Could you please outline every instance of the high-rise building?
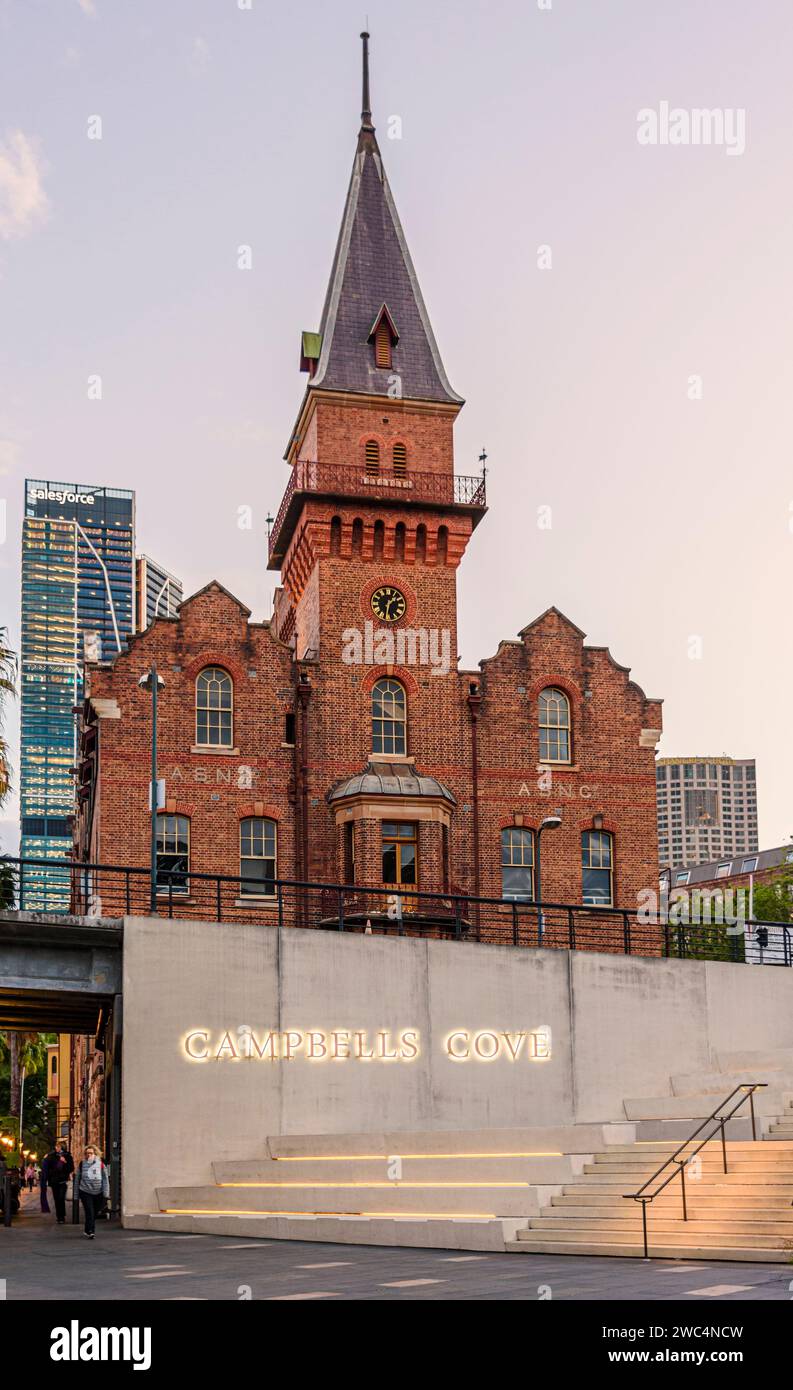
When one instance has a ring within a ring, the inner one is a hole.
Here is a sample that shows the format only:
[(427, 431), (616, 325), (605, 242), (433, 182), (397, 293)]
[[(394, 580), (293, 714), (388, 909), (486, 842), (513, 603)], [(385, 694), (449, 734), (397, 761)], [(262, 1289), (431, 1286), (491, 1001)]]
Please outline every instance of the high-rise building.
[[(82, 698), (84, 660), (110, 660), (120, 652), (134, 625), (135, 568), (134, 563), (135, 499), (132, 491), (88, 485), (26, 480), (22, 548), (21, 652), (20, 855), (23, 859), (46, 859), (62, 863), (71, 850), (74, 797), (75, 731), (74, 708)], [(68, 903), (68, 870), (26, 867), (20, 891), (20, 906), (30, 910), (62, 910)]]
[(182, 583), (163, 567), (149, 557), (142, 554), (136, 561), (136, 631), (144, 631), (156, 617), (177, 617), (183, 596)]
[(758, 834), (755, 760), (726, 757), (700, 756), (687, 758), (659, 758), (656, 763), (656, 793), (660, 867), (683, 867), (704, 863), (725, 856), (758, 850)]

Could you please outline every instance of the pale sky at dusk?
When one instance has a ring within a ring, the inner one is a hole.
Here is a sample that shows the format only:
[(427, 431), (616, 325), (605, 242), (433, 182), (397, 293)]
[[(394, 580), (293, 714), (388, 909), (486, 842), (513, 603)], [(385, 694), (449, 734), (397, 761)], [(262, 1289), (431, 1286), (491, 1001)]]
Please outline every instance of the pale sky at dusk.
[[(278, 577), (266, 571), (265, 515), (276, 511), (289, 475), (282, 456), (306, 382), (298, 370), (300, 331), (318, 327), (360, 122), (360, 32), (369, 13), (374, 120), (388, 174), (450, 381), (467, 402), (456, 427), (457, 472), (474, 473), (487, 446), (489, 510), (459, 570), (461, 662), (470, 668), (553, 603), (665, 703), (661, 753), (757, 756), (760, 846), (778, 845), (793, 832), (786, 788), (793, 780), (788, 711), (793, 683), (789, 614), (793, 567), (791, 177), (793, 5), (780, 0), (553, 0), (549, 11), (528, 0), (454, 4), (250, 0), (250, 11), (226, 0), (0, 0), (0, 497), (7, 501), (7, 535), (0, 549), (0, 618), (19, 645), (19, 534), (25, 476), (135, 488), (139, 546), (182, 578), (188, 594), (216, 576), (263, 619)], [(746, 149), (639, 144), (636, 114), (667, 101), (672, 107), (746, 110)], [(3, 808), (2, 847), (15, 850), (16, 801)], [(103, 400), (88, 400), (87, 378), (102, 375)], [(253, 530), (238, 530), (238, 507), (253, 507)], [(252, 269), (237, 269), (237, 247), (252, 247)], [(87, 139), (89, 118), (99, 115), (103, 139)], [(551, 507), (552, 528), (537, 528), (538, 507)], [(548, 245), (553, 268), (539, 269), (537, 247)], [(702, 399), (688, 399), (690, 377), (702, 377)], [(389, 117), (401, 117), (402, 139), (389, 139)]]

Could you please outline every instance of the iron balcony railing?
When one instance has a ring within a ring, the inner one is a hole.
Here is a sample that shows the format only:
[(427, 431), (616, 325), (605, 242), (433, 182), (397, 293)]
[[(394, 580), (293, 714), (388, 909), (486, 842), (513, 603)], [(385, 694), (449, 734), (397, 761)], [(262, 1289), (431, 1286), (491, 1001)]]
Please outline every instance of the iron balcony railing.
[[(720, 925), (684, 926), (661, 920), (652, 922), (627, 909), (580, 904), (537, 903), (385, 886), (275, 881), (194, 872), (186, 865), (171, 867), (169, 873), (161, 869), (157, 887), (157, 913), (163, 917), (274, 926), (421, 936), (522, 947), (539, 947), (786, 966), (793, 966), (793, 941), (788, 923), (746, 923), (743, 931)], [(82, 916), (119, 918), (125, 915), (150, 915), (150, 867), (67, 863), (60, 865), (50, 859), (5, 858), (0, 863), (0, 907), (47, 912), (47, 876), (56, 876), (58, 892), (67, 887), (71, 913)]]
[(486, 489), (484, 476), (465, 476), (448, 473), (407, 472), (400, 474), (382, 469), (369, 473), (364, 465), (339, 465), (310, 461), (300, 461), (295, 463), (270, 535), (269, 557), (284, 555), (295, 513), (297, 498), (306, 493), (376, 500), (402, 501), (440, 507), (459, 506), (482, 512), (486, 509)]

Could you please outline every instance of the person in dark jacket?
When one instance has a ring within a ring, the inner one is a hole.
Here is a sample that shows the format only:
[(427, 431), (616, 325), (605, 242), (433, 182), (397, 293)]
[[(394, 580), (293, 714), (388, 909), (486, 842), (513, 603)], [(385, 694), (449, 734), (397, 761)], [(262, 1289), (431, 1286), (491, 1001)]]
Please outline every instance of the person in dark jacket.
[(47, 1181), (53, 1195), (57, 1224), (65, 1224), (66, 1218), (66, 1196), (69, 1179), (74, 1171), (74, 1161), (65, 1141), (58, 1141), (53, 1149), (47, 1156), (46, 1161)]

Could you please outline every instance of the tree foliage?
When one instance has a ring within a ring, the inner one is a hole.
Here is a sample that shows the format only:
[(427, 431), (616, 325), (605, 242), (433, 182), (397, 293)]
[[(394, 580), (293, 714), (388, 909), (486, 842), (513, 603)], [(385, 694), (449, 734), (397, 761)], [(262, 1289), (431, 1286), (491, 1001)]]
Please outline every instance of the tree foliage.
[(753, 890), (753, 918), (762, 921), (789, 923), (793, 918), (793, 871), (786, 869), (769, 881), (762, 883), (755, 882)]

